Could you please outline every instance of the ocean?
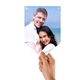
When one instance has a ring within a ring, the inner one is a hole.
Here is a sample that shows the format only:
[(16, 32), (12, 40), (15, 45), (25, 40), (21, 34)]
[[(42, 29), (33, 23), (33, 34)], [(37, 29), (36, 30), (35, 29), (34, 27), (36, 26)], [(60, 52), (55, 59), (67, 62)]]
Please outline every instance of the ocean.
[(61, 32), (60, 28), (50, 28), (53, 33), (55, 36), (56, 40), (58, 44), (61, 42)]

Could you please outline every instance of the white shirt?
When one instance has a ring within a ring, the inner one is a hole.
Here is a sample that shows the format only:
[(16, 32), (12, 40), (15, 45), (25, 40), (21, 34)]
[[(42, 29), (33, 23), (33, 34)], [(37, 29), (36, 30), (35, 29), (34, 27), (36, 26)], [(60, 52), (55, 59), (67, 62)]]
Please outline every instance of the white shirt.
[(30, 22), (30, 24), (26, 26), (24, 30), (25, 30), (24, 33), (25, 31), (24, 36), (25, 34), (24, 38), (25, 36), (25, 42), (29, 42), (27, 41), (34, 43), (36, 48), (36, 51), (37, 53), (41, 51), (41, 49), (39, 37), (37, 33), (36, 27), (34, 26), (33, 22)]
[(24, 30), (25, 34), (24, 32), (25, 38), (25, 42), (28, 42), (29, 41), (35, 44), (35, 46), (39, 38), (37, 33), (36, 28), (33, 23), (34, 22), (30, 22), (30, 24), (28, 24), (25, 28), (25, 32)]

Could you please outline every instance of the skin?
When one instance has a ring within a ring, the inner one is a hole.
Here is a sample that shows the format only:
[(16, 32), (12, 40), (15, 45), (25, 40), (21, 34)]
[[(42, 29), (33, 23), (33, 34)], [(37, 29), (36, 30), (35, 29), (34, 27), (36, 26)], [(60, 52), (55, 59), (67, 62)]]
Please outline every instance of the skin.
[(37, 12), (39, 13), (35, 13), (33, 16), (33, 20), (34, 26), (38, 28), (44, 24), (47, 17), (46, 15), (41, 12)]
[(37, 52), (36, 49), (36, 47), (34, 43), (30, 42), (25, 42), (25, 44), (27, 44), (30, 48), (36, 52)]
[(46, 32), (42, 31), (40, 31), (39, 34), (39, 36), (41, 43), (45, 45), (45, 46), (49, 44), (50, 42), (50, 38), (47, 34)]
[(42, 73), (45, 79), (48, 80), (55, 80), (55, 61), (53, 57), (52, 58), (51, 54), (48, 54), (46, 57), (45, 53), (42, 52), (39, 57), (39, 69)]

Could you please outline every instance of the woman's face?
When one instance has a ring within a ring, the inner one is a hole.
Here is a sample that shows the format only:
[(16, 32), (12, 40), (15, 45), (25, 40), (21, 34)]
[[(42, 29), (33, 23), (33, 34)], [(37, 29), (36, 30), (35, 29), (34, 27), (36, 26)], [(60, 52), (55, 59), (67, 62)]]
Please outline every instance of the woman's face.
[(46, 32), (42, 31), (40, 31), (39, 34), (39, 36), (41, 43), (45, 45), (45, 46), (49, 44), (50, 42), (50, 38), (47, 34)]

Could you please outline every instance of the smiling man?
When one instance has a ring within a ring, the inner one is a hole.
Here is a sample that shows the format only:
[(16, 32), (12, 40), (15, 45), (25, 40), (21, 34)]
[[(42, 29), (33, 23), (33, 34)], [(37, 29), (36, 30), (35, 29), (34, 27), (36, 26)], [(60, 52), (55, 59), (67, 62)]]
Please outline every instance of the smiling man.
[(25, 28), (25, 43), (30, 47), (36, 52), (38, 53), (41, 49), (41, 47), (39, 43), (39, 37), (37, 33), (37, 28), (41, 28), (39, 27), (42, 26), (45, 22), (47, 18), (47, 16), (48, 14), (46, 9), (44, 8), (38, 8), (34, 14), (33, 15), (33, 21), (30, 22)]

